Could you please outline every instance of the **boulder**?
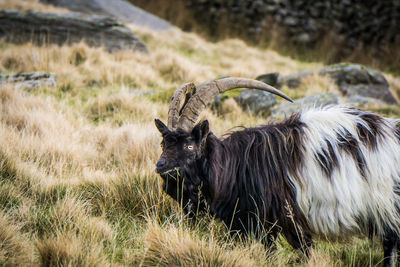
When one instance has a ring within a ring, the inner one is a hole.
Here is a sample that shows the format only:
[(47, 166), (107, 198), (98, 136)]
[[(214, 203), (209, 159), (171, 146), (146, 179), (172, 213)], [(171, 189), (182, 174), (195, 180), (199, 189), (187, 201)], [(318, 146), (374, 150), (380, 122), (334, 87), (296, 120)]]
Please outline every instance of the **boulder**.
[(384, 76), (379, 72), (361, 65), (351, 64), (337, 64), (325, 69), (323, 74), (328, 74), (336, 81), (342, 93), (346, 96), (360, 95), (361, 96), (373, 98), (384, 101), (389, 104), (397, 104), (398, 102), (389, 89), (389, 84)]
[(389, 84), (383, 74), (377, 71), (362, 65), (341, 63), (327, 66), (313, 70), (305, 71), (290, 75), (284, 76), (278, 78), (278, 84), (281, 85), (285, 84), (291, 88), (299, 87), (302, 79), (307, 76), (315, 74), (324, 75), (328, 75), (335, 81), (343, 95), (347, 97), (357, 95), (377, 99), (385, 102), (389, 104), (397, 104), (398, 102), (389, 89)]
[(302, 98), (297, 100), (292, 103), (288, 102), (284, 102), (280, 105), (272, 110), (272, 117), (283, 117), (288, 116), (294, 113), (308, 108), (315, 107), (323, 107), (323, 106), (339, 104), (339, 95), (332, 93), (322, 93), (318, 94), (308, 97)]
[(100, 14), (114, 17), (119, 20), (137, 25), (142, 26), (158, 31), (165, 31), (174, 28), (170, 23), (139, 8), (124, 0), (84, 0), (86, 1), (78, 0), (41, 0), (42, 3), (50, 4), (67, 8), (73, 11), (91, 14)]
[(14, 84), (16, 88), (35, 88), (43, 86), (49, 86), (53, 87), (56, 86), (56, 75), (52, 73), (42, 72), (22, 72), (20, 73), (4, 74), (0, 74), (0, 86), (6, 84)]
[(384, 108), (386, 104), (383, 101), (375, 99), (375, 98), (360, 96), (361, 95), (352, 95), (352, 96), (345, 98), (341, 103), (345, 104), (351, 107), (361, 108), (365, 106), (373, 105), (378, 107), (380, 108)]
[(16, 43), (23, 43), (31, 41), (39, 45), (50, 43), (54, 43), (59, 45), (68, 44), (84, 41), (91, 46), (103, 46), (110, 52), (123, 49), (136, 50), (146, 52), (148, 51), (145, 45), (139, 38), (120, 22), (110, 17), (93, 15), (73, 14), (56, 14), (28, 11), (20, 12), (22, 11), (0, 10), (0, 39), (4, 38), (8, 41)]
[(261, 81), (267, 84), (272, 86), (276, 86), (278, 83), (279, 73), (277, 72), (273, 72), (275, 73), (269, 73), (257, 76), (256, 79), (257, 80)]
[(258, 90), (248, 89), (241, 92), (236, 98), (236, 100), (241, 107), (246, 111), (252, 114), (265, 113), (270, 113), (271, 108), (276, 104), (277, 104), (277, 100), (276, 96), (270, 93)]

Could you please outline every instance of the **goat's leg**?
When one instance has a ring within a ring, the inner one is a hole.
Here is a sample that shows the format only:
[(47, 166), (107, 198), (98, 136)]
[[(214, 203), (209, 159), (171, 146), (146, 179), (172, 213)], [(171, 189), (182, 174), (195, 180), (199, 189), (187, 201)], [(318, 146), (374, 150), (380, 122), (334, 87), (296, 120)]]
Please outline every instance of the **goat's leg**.
[(261, 241), (267, 250), (272, 251), (276, 249), (276, 240), (278, 233), (277, 231), (271, 231), (273, 232), (267, 233), (263, 238), (262, 236)]
[(298, 249), (300, 249), (308, 258), (310, 255), (310, 250), (314, 245), (311, 234), (307, 232), (303, 233), (305, 232), (296, 231), (293, 227), (290, 231), (286, 231), (282, 233), (288, 242), (293, 248)]
[(400, 253), (400, 238), (397, 234), (392, 231), (389, 231), (385, 236), (383, 239), (384, 260), (383, 265), (384, 267), (393, 266), (399, 267), (400, 265), (400, 259), (399, 261)]

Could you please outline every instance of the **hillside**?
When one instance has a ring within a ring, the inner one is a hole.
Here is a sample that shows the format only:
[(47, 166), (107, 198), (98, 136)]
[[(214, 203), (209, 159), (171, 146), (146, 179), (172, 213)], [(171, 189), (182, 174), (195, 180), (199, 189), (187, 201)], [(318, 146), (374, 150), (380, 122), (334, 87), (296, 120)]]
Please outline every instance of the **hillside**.
[[(94, 48), (82, 43), (65, 46), (50, 45), (39, 47), (30, 43), (18, 45), (0, 40), (0, 73), (31, 72), (42, 71), (56, 74), (57, 85), (23, 89), (11, 85), (0, 84), (0, 265), (11, 266), (127, 266), (283, 266), (297, 264), (304, 266), (371, 266), (381, 263), (383, 256), (380, 245), (365, 239), (353, 239), (343, 243), (318, 241), (310, 259), (304, 258), (300, 252), (292, 250), (284, 239), (279, 239), (276, 250), (269, 253), (257, 239), (234, 240), (226, 234), (226, 226), (204, 213), (197, 222), (192, 222), (182, 213), (179, 205), (162, 192), (160, 179), (153, 169), (161, 151), (160, 146), (161, 138), (154, 125), (154, 117), (166, 121), (169, 101), (176, 88), (183, 83), (190, 81), (197, 83), (227, 75), (254, 78), (263, 73), (278, 72), (284, 75), (323, 66), (318, 62), (303, 62), (294, 60), (267, 48), (252, 47), (237, 39), (209, 42), (194, 34), (183, 32), (177, 29), (161, 33), (129, 25), (147, 46), (150, 54), (125, 50), (109, 53), (103, 48)], [(265, 116), (246, 114), (232, 98), (228, 98), (217, 113), (210, 109), (201, 115), (209, 120), (214, 133), (220, 136), (235, 126), (254, 126), (268, 121)], [(326, 77), (310, 76), (298, 90), (284, 86), (282, 90), (295, 99), (321, 92), (337, 92), (336, 86)], [(64, 13), (66, 10), (40, 4), (38, 0), (0, 0), (0, 9), (37, 10)], [(385, 115), (400, 117), (399, 106), (372, 107), (367, 107)], [(395, 96), (400, 94), (400, 78), (385, 74)]]

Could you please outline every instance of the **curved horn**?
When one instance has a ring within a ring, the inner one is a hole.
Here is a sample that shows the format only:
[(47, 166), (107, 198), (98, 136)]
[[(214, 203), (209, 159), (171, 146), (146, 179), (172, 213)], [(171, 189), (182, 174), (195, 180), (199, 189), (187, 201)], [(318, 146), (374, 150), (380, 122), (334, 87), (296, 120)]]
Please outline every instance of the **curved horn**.
[(275, 88), (262, 82), (256, 80), (243, 78), (237, 78), (231, 77), (217, 80), (213, 80), (203, 84), (199, 85), (196, 93), (190, 98), (188, 102), (183, 108), (182, 113), (179, 119), (177, 126), (185, 130), (190, 130), (196, 122), (197, 119), (201, 111), (206, 108), (209, 103), (212, 102), (217, 95), (232, 89), (241, 88), (247, 88), (263, 90), (268, 92), (279, 96), (293, 103), (293, 100)]
[(183, 108), (189, 100), (191, 96), (195, 93), (196, 89), (195, 85), (192, 83), (185, 83), (175, 91), (170, 104), (168, 114), (168, 127), (171, 129), (176, 129), (178, 126), (178, 120)]

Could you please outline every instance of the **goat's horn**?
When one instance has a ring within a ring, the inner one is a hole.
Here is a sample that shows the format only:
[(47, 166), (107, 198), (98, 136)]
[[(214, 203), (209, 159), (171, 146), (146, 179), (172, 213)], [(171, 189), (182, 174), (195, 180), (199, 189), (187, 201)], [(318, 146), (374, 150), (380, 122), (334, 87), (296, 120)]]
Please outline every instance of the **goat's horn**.
[(171, 129), (176, 129), (178, 126), (178, 120), (182, 110), (185, 106), (189, 100), (191, 96), (195, 93), (196, 89), (195, 85), (192, 83), (185, 83), (175, 91), (170, 104), (168, 114), (168, 127)]
[(181, 128), (185, 130), (190, 130), (194, 125), (201, 111), (206, 108), (209, 103), (212, 102), (217, 95), (232, 89), (241, 88), (247, 88), (263, 90), (268, 92), (279, 96), (293, 103), (293, 100), (275, 88), (262, 82), (255, 80), (243, 78), (237, 78), (231, 77), (217, 80), (213, 80), (200, 85), (197, 87), (197, 91), (189, 100), (187, 104), (183, 106), (183, 109), (179, 118), (178, 125)]

